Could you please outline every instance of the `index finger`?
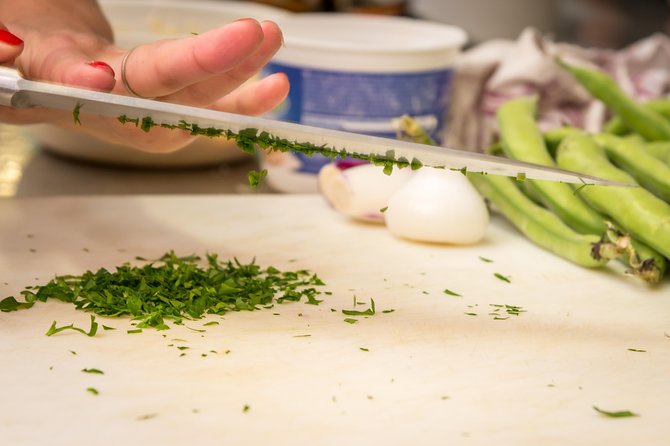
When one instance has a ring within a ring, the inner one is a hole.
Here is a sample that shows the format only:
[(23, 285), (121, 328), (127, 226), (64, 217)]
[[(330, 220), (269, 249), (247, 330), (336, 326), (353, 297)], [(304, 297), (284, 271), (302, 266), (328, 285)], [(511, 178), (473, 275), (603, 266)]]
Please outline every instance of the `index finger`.
[[(252, 19), (243, 19), (199, 35), (176, 40), (167, 40), (136, 47), (127, 57), (124, 76), (134, 92), (143, 97), (160, 97), (172, 94), (189, 86), (235, 68), (251, 55), (263, 42), (263, 32), (259, 23)], [(123, 55), (117, 55), (117, 73), (121, 73), (121, 62)], [(116, 91), (125, 93), (123, 83), (117, 83)]]

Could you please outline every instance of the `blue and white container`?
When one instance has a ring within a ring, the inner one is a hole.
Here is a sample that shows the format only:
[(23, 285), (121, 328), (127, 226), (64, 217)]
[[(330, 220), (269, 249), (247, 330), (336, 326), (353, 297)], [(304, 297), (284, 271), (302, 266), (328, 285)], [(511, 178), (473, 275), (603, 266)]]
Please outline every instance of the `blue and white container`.
[[(391, 120), (408, 113), (422, 123), (437, 141), (442, 141), (449, 102), (453, 73), (452, 65), (467, 39), (464, 31), (455, 27), (411, 18), (347, 14), (298, 14), (279, 23), (284, 31), (285, 45), (265, 68), (265, 73), (284, 72), (289, 77), (291, 88), (288, 98), (270, 117), (310, 125), (392, 138), (396, 136)], [(268, 169), (268, 182), (274, 189), (284, 192), (317, 192), (317, 172), (329, 161), (317, 156), (310, 158), (298, 153), (286, 154), (262, 152), (260, 161), (263, 168)]]

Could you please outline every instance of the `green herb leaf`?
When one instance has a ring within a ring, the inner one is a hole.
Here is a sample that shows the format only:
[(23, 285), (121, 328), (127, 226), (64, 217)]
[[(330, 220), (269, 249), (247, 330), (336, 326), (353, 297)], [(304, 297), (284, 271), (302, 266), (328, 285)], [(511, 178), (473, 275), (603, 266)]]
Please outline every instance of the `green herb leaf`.
[(73, 330), (81, 333), (87, 336), (92, 337), (97, 333), (97, 329), (98, 325), (95, 321), (95, 316), (91, 315), (91, 326), (88, 332), (83, 329), (74, 326), (74, 324), (69, 324), (71, 325), (61, 327), (57, 327), (57, 322), (53, 321), (49, 329), (45, 334), (47, 336), (51, 336), (62, 331), (67, 330)]
[(594, 410), (603, 415), (613, 418), (618, 418), (635, 417), (639, 416), (639, 415), (628, 410), (616, 411), (609, 411), (601, 409), (595, 406), (592, 406)]
[(448, 295), (459, 297), (463, 297), (461, 295), (455, 292), (445, 288), (443, 292)]
[[(342, 313), (346, 315), (353, 316), (371, 316), (375, 314), (375, 303), (373, 299), (371, 299), (371, 305), (368, 309), (363, 311), (355, 310), (342, 310)], [(356, 303), (354, 300), (354, 305), (355, 307)]]
[(74, 106), (73, 113), (73, 120), (75, 125), (81, 125), (80, 116), (80, 112), (83, 105), (84, 104), (78, 103)]
[(7, 312), (16, 311), (20, 309), (26, 309), (30, 308), (34, 305), (34, 301), (32, 302), (19, 302), (12, 296), (8, 296), (10, 297), (5, 298), (0, 301), (0, 311)]
[(99, 395), (99, 391), (95, 388), (93, 387), (89, 387), (85, 390), (88, 392), (94, 395)]
[(354, 324), (358, 322), (358, 320), (356, 319), (350, 318), (346, 318), (345, 317), (344, 322), (351, 324)]
[(486, 263), (492, 263), (493, 261), (494, 260), (485, 257), (479, 256), (478, 258), (482, 261)]
[(511, 282), (510, 278), (499, 273), (494, 273), (494, 276), (500, 280), (508, 283), (512, 283)]
[(82, 372), (92, 374), (104, 374), (104, 372), (98, 369), (92, 368), (85, 368), (80, 371)]
[(252, 171), (248, 172), (248, 181), (251, 188), (257, 188), (263, 178), (267, 176), (267, 169), (264, 169), (260, 171)]

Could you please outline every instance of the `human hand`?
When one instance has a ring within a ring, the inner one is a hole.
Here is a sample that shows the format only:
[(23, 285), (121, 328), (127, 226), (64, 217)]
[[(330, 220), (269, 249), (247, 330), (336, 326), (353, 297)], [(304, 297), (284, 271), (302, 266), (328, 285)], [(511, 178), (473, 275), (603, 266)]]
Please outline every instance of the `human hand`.
[[(45, 0), (22, 0), (23, 8), (8, 8), (7, 4), (18, 2), (0, 1), (0, 16), (4, 21), (0, 26), (0, 64), (16, 66), (27, 78), (122, 94), (129, 94), (121, 79), (121, 64), (126, 54), (125, 74), (127, 83), (138, 96), (250, 115), (261, 114), (274, 108), (285, 98), (289, 88), (286, 76), (278, 73), (252, 83), (245, 82), (259, 71), (282, 44), (281, 32), (275, 23), (243, 19), (199, 35), (175, 40), (165, 40), (136, 47), (130, 54), (114, 45), (110, 27), (96, 3), (88, 0), (68, 0), (51, 3)], [(164, 152), (177, 149), (189, 143), (193, 137), (183, 132), (157, 128), (148, 133), (108, 118), (87, 116), (78, 129), (105, 140), (150, 151)], [(40, 109), (12, 109), (0, 107), (0, 120), (13, 123), (51, 122), (66, 127), (74, 127), (71, 113)], [(31, 7), (45, 9), (36, 14), (31, 12)]]

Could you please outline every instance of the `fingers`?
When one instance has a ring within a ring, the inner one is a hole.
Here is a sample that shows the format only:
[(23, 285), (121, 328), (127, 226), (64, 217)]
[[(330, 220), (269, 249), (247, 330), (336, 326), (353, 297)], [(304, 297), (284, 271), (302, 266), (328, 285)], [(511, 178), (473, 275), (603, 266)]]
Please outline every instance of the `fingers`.
[(1, 22), (0, 25), (0, 64), (9, 65), (13, 64), (15, 59), (21, 54), (24, 44), (23, 40), (18, 37), (5, 28)]
[[(268, 61), (281, 45), (281, 33), (275, 23), (267, 22), (261, 24), (251, 19), (244, 19), (190, 38), (170, 41), (164, 41), (136, 48), (126, 61), (126, 78), (132, 89), (140, 95), (147, 97), (157, 97), (165, 100), (193, 105), (208, 105), (216, 101), (223, 95), (235, 89), (261, 68)], [(117, 91), (122, 88), (119, 84)]]
[(115, 73), (109, 64), (95, 57), (99, 52), (99, 48), (109, 44), (105, 40), (98, 41), (88, 36), (64, 33), (59, 35), (52, 35), (30, 45), (27, 45), (21, 57), (16, 60), (19, 68), (28, 78), (70, 85), (88, 89), (104, 91), (111, 91), (115, 84)]
[(212, 107), (217, 110), (248, 115), (260, 115), (269, 112), (278, 106), (287, 96), (289, 89), (289, 82), (287, 76), (283, 73), (275, 73), (257, 82), (244, 85), (216, 102)]
[(220, 74), (215, 75), (204, 81), (191, 85), (180, 91), (162, 98), (166, 101), (198, 106), (206, 106), (210, 105), (221, 97), (233, 91), (260, 71), (263, 66), (267, 64), (282, 44), (282, 35), (277, 25), (271, 22), (265, 22), (260, 25), (263, 32), (263, 39), (261, 44), (254, 53), (250, 55), (235, 67)]

